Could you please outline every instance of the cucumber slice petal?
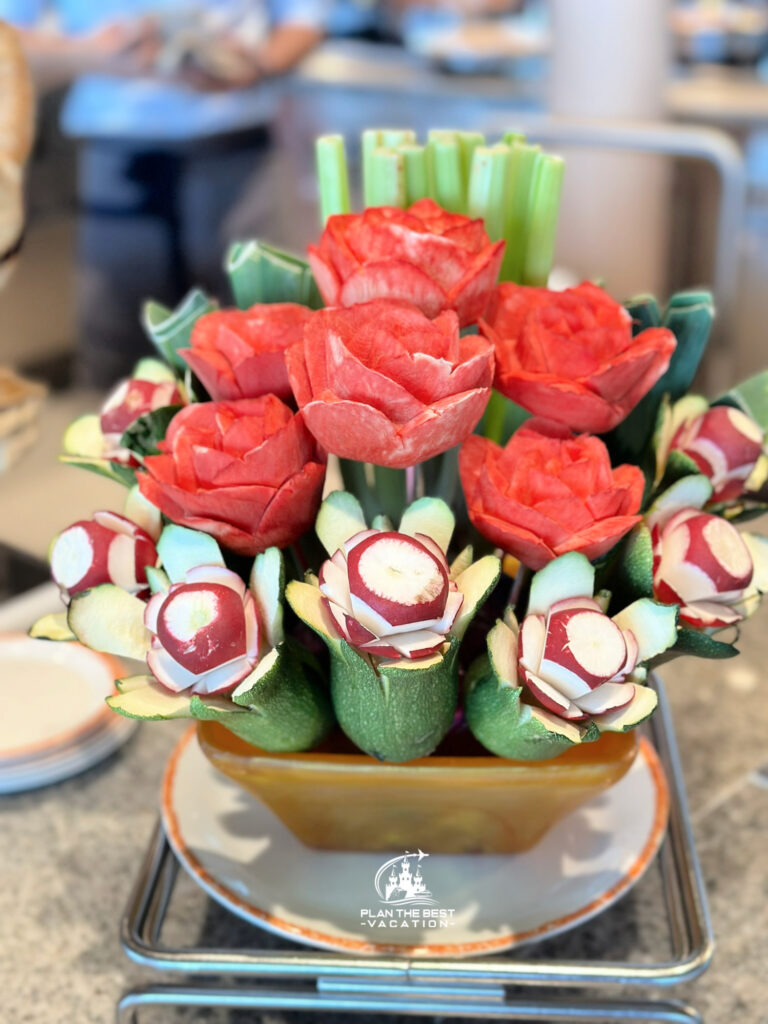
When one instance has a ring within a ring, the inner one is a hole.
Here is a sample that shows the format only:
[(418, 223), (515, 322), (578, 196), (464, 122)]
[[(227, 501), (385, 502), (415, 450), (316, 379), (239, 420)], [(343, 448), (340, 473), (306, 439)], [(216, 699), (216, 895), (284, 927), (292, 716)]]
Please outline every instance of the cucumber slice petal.
[(218, 543), (208, 534), (174, 524), (170, 524), (164, 528), (157, 544), (157, 549), (164, 569), (172, 583), (183, 582), (188, 570), (203, 565), (225, 566), (224, 560)]
[(152, 677), (139, 675), (118, 681), (118, 693), (107, 698), (107, 704), (115, 711), (126, 717), (143, 720), (161, 720), (192, 717), (190, 707), (190, 697), (183, 694), (173, 694), (161, 687)]
[(400, 532), (412, 537), (422, 534), (428, 536), (436, 542), (444, 553), (447, 552), (455, 525), (455, 518), (449, 506), (439, 498), (429, 497), (423, 497), (413, 502), (405, 511), (402, 517), (399, 528)]
[(330, 556), (343, 547), (345, 541), (366, 528), (366, 521), (359, 501), (348, 491), (334, 491), (325, 498), (319, 509), (315, 528), (318, 537)]
[(144, 602), (113, 584), (104, 584), (73, 596), (67, 615), (68, 626), (77, 639), (92, 649), (119, 656), (141, 660), (145, 658), (150, 646), (150, 635), (144, 624)]
[(267, 634), (268, 646), (275, 648), (283, 640), (283, 613), (282, 602), (285, 586), (285, 571), (283, 555), (277, 547), (271, 547), (255, 557), (250, 578), (250, 587), (256, 600), (260, 619)]
[(29, 629), (29, 637), (43, 639), (54, 641), (74, 641), (76, 638), (69, 627), (67, 621), (67, 611), (49, 614), (37, 620)]
[(638, 663), (643, 663), (673, 646), (677, 640), (677, 630), (678, 606), (661, 604), (648, 598), (641, 598), (625, 608), (613, 617), (613, 621), (620, 629), (632, 632), (638, 644)]
[(531, 584), (527, 614), (546, 614), (551, 606), (560, 601), (577, 597), (592, 597), (594, 592), (595, 578), (595, 571), (586, 556), (578, 552), (568, 552), (549, 563), (534, 575)]
[(501, 563), (495, 555), (487, 555), (472, 564), (459, 575), (455, 581), (458, 589), (464, 595), (464, 600), (451, 632), (459, 639), (463, 637), (476, 612), (495, 586), (501, 574)]

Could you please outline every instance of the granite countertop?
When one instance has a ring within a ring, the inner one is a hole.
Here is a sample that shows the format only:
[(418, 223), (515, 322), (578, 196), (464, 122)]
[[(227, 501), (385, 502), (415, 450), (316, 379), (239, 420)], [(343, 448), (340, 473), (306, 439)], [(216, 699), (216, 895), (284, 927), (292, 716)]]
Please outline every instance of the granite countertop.
[[(123, 991), (147, 976), (125, 958), (118, 941), (118, 922), (156, 817), (160, 782), (165, 761), (184, 724), (143, 725), (126, 747), (99, 766), (74, 779), (45, 789), (0, 799), (0, 981), (2, 1021), (12, 1024), (101, 1024), (112, 1020), (116, 1001)], [(767, 1024), (765, 966), (768, 961), (768, 862), (765, 854), (768, 823), (768, 705), (763, 667), (768, 661), (766, 610), (744, 630), (742, 658), (730, 663), (676, 662), (664, 674), (674, 713), (697, 843), (708, 890), (718, 945), (712, 968), (696, 981), (663, 996), (680, 998), (695, 1006), (707, 1022), (743, 1021), (747, 1024)], [(51, 404), (40, 443), (31, 457), (0, 480), (0, 537), (42, 554), (54, 530), (110, 499), (112, 484), (55, 464), (54, 456), (61, 427), (72, 414), (93, 404), (85, 397)], [(577, 956), (602, 944), (617, 958), (649, 958), (663, 939), (658, 887), (652, 871), (633, 892), (596, 920), (555, 941), (559, 955)], [(251, 942), (255, 946), (273, 945), (277, 941), (232, 918), (182, 877), (178, 885), (169, 922), (169, 941), (203, 937), (207, 943)], [(266, 1022), (317, 1021), (319, 1016), (191, 1011), (182, 1014), (167, 1008), (143, 1013), (142, 1024), (183, 1019), (238, 1024), (262, 1019)]]

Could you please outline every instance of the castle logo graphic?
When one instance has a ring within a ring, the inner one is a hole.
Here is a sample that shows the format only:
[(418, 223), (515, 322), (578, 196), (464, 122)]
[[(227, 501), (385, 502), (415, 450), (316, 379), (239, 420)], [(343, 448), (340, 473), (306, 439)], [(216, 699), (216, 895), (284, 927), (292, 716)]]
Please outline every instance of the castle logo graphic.
[(422, 861), (430, 855), (419, 849), (413, 853), (408, 851), (387, 860), (377, 870), (374, 879), (374, 887), (379, 900), (378, 907), (361, 908), (361, 927), (368, 929), (408, 929), (421, 932), (438, 928), (449, 928), (454, 924), (455, 909), (442, 907), (436, 897), (427, 886)]
[[(404, 853), (387, 861), (379, 868), (374, 881), (375, 888), (381, 902), (390, 905), (437, 906), (438, 902), (426, 885), (422, 872), (421, 861), (430, 855), (418, 849), (417, 853)], [(415, 869), (410, 863), (415, 859)]]

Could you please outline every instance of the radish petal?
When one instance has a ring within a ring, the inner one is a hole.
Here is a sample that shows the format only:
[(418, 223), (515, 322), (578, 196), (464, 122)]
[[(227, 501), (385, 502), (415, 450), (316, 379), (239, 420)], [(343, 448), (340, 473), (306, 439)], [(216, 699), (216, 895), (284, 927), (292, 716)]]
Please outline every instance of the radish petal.
[(632, 700), (634, 696), (633, 684), (607, 682), (596, 688), (577, 701), (578, 705), (581, 710), (593, 715), (597, 715), (612, 712), (627, 706)]
[(543, 615), (528, 614), (523, 621), (519, 636), (519, 655), (521, 665), (532, 672), (538, 672), (543, 654), (546, 640), (546, 623)]

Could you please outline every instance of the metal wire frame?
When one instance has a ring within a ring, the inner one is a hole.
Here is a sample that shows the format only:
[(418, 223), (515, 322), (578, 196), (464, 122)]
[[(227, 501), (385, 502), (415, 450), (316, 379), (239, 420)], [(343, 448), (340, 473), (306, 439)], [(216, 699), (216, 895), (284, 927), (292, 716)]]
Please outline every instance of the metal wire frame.
[(591, 150), (623, 151), (698, 160), (708, 163), (718, 178), (720, 190), (717, 211), (712, 280), (713, 290), (718, 307), (717, 336), (727, 338), (732, 329), (739, 275), (740, 238), (743, 226), (746, 191), (746, 177), (743, 159), (739, 148), (732, 138), (720, 130), (693, 125), (669, 124), (662, 122), (588, 118), (522, 117), (511, 111), (505, 116), (495, 109), (482, 126), (489, 133), (501, 131), (512, 126), (524, 132), (531, 140), (551, 146), (571, 146)]
[[(708, 968), (715, 947), (706, 896), (695, 850), (670, 710), (661, 682), (653, 680), (659, 694), (659, 710), (647, 726), (666, 772), (670, 790), (669, 828), (658, 858), (671, 947), (670, 958), (651, 963), (596, 961), (538, 961), (500, 955), (468, 960), (439, 960), (393, 957), (360, 958), (342, 954), (296, 950), (173, 948), (162, 943), (161, 934), (180, 867), (158, 822), (121, 923), (121, 942), (132, 961), (159, 972), (210, 977), (210, 982), (190, 984), (150, 983), (125, 994), (116, 1008), (118, 1024), (133, 1022), (140, 1007), (159, 1005), (381, 1013), (400, 1015), (513, 1019), (523, 1021), (660, 1021), (689, 1024), (701, 1020), (693, 1009), (679, 1002), (652, 998), (650, 988), (635, 998), (607, 998), (583, 991), (590, 988), (630, 986), (659, 988), (689, 981)], [(286, 981), (284, 988), (263, 983)]]

